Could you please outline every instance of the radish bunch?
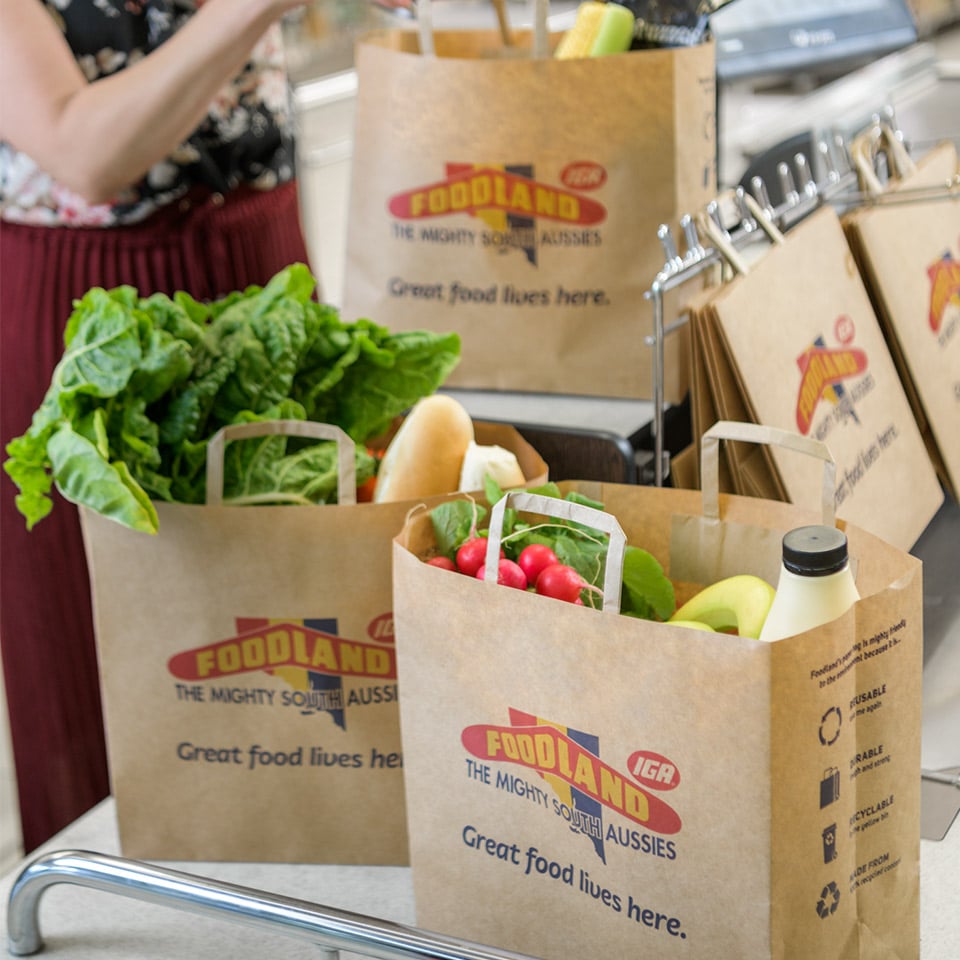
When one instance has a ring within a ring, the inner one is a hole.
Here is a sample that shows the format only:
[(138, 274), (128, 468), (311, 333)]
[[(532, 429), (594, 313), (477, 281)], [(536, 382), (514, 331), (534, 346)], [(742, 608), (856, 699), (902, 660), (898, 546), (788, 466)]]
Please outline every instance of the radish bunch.
[[(609, 542), (607, 535), (569, 519), (547, 518), (507, 508), (503, 516), (497, 583), (595, 609), (602, 608), (604, 570)], [(484, 580), (489, 528), (483, 526), (490, 508), (468, 496), (446, 501), (429, 510), (435, 545), (428, 563)], [(673, 585), (654, 556), (644, 549), (628, 544), (623, 555), (620, 614), (661, 621), (670, 618), (676, 607)], [(530, 492), (578, 503), (601, 510), (604, 504), (575, 491), (564, 493), (556, 484), (548, 483)], [(504, 494), (489, 476), (484, 492), (488, 504), (495, 504)]]
[[(498, 569), (497, 583), (522, 590), (533, 589), (540, 595), (582, 605), (581, 592), (585, 589), (595, 589), (574, 568), (561, 562), (553, 550), (544, 544), (534, 543), (523, 548), (516, 561), (507, 558), (501, 548)], [(485, 579), (485, 562), (488, 539), (481, 536), (472, 536), (457, 549), (455, 561), (443, 555), (431, 558), (426, 563), (480, 579)]]

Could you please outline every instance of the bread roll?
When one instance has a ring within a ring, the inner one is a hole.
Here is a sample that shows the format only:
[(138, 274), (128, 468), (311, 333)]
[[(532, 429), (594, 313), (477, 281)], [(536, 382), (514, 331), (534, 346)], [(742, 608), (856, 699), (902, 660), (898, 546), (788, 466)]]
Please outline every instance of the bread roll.
[(418, 401), (407, 416), (388, 446), (380, 463), (373, 502), (392, 502), (457, 492), (463, 459), (468, 446), (475, 438), (471, 416), (457, 400), (442, 394), (433, 394)]
[(524, 485), (526, 479), (514, 453), (498, 445), (481, 445), (471, 441), (464, 456), (458, 487), (458, 491), (481, 491), (484, 487), (485, 476), (489, 474), (503, 490)]

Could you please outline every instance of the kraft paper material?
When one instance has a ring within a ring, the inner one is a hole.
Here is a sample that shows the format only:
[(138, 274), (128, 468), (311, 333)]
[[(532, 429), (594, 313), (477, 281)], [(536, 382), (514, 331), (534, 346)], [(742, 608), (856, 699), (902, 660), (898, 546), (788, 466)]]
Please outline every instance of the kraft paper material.
[[(845, 216), (844, 225), (853, 251), (867, 283), (911, 405), (940, 478), (955, 500), (960, 492), (960, 190), (955, 189), (958, 164), (956, 148), (950, 143), (941, 145), (921, 160), (911, 174), (893, 182), (886, 191), (892, 198), (909, 196), (910, 191), (944, 185), (943, 195), (900, 202), (865, 206)], [(954, 181), (952, 193), (947, 191), (946, 183)]]
[[(652, 332), (652, 304), (645, 296), (666, 259), (657, 232), (661, 223), (675, 227), (685, 213), (706, 203), (715, 190), (715, 87), (713, 46), (641, 51), (584, 60), (494, 56), (500, 37), (483, 31), (437, 32), (435, 56), (421, 56), (411, 31), (389, 31), (362, 38), (356, 53), (358, 84), (344, 288), (345, 314), (381, 318), (394, 329), (429, 328), (461, 334), (463, 358), (448, 382), (461, 387), (648, 398), (653, 396), (653, 352), (643, 338)], [(682, 330), (665, 341), (665, 400), (680, 403), (687, 392), (687, 332)]]
[[(585, 608), (456, 575), (421, 562), (434, 540), (427, 515), (410, 518), (394, 545), (394, 600), (411, 858), (418, 925), (551, 960), (580, 956), (763, 960), (917, 960), (919, 953), (919, 843), (922, 602), (919, 561), (850, 523), (846, 527), (862, 599), (838, 621), (772, 644), (675, 627)], [(652, 551), (669, 574), (685, 562), (675, 526), (720, 526), (739, 543), (729, 571), (714, 569), (710, 576), (776, 567), (778, 540), (791, 527), (819, 517), (794, 504), (719, 494), (719, 517), (705, 517), (698, 491), (567, 481), (560, 485), (605, 503), (633, 544)]]
[[(913, 546), (943, 501), (943, 493), (882, 330), (834, 209), (824, 206), (796, 226), (744, 274), (717, 289), (708, 307), (751, 420), (819, 439), (828, 445), (837, 464), (836, 515), (905, 550)], [(817, 489), (816, 464), (777, 447), (769, 448), (789, 501), (802, 503), (808, 491)]]
[[(408, 856), (403, 785), (404, 763), (398, 716), (398, 685), (392, 612), (391, 543), (415, 503), (302, 506), (219, 506), (158, 503), (159, 531), (155, 536), (135, 532), (85, 509), (81, 515), (91, 577), (112, 791), (115, 797), (123, 855), (155, 859), (406, 865)], [(546, 480), (546, 464), (512, 427), (475, 423), (478, 443), (498, 443), (516, 453), (530, 483)]]

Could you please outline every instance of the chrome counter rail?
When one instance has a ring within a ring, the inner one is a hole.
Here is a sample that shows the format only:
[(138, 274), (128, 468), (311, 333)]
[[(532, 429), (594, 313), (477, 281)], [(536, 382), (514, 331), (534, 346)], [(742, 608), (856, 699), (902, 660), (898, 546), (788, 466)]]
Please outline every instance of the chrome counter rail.
[(336, 909), (123, 858), (90, 852), (65, 850), (39, 856), (23, 869), (11, 889), (8, 902), (8, 950), (12, 956), (27, 956), (39, 952), (43, 946), (39, 923), (39, 902), (45, 890), (56, 883), (71, 883), (189, 912), (254, 926), (313, 943), (324, 950), (328, 960), (335, 960), (341, 948), (379, 960), (532, 960), (525, 956), (375, 918)]

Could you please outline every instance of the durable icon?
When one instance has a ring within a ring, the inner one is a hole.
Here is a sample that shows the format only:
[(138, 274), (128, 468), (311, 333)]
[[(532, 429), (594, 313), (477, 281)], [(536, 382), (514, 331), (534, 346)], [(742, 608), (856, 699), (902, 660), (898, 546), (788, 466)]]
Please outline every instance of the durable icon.
[(820, 809), (823, 809), (833, 803), (839, 798), (840, 788), (840, 777), (839, 770), (834, 767), (829, 767), (824, 772), (823, 777), (820, 783)]

